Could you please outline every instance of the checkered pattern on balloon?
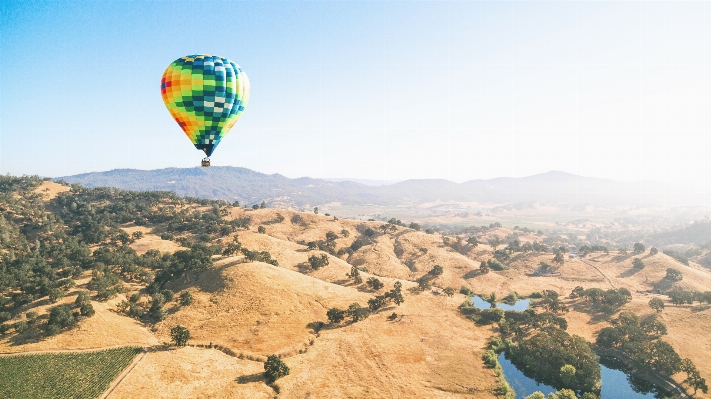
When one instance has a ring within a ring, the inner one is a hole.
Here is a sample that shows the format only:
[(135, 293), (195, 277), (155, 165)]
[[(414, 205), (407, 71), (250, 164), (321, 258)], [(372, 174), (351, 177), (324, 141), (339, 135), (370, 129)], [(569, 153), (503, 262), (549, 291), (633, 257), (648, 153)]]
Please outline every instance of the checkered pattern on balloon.
[(249, 81), (245, 72), (236, 64), (226, 58), (208, 55), (190, 55), (178, 59), (171, 63), (165, 71), (161, 81), (161, 92), (164, 102), (170, 113), (197, 149), (202, 150), (208, 158), (223, 138), (241, 116), (249, 98)]

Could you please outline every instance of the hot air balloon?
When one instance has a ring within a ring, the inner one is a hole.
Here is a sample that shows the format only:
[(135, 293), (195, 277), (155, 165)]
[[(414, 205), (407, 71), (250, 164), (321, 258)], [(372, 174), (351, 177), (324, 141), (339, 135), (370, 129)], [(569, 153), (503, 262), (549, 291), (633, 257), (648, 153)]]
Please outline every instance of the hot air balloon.
[(209, 55), (189, 55), (176, 60), (167, 67), (161, 79), (161, 94), (166, 107), (196, 148), (204, 152), (206, 156), (202, 161), (202, 166), (210, 166), (209, 158), (222, 139), (237, 121), (240, 117), (249, 100), (250, 86), (246, 73), (236, 64), (226, 58)]

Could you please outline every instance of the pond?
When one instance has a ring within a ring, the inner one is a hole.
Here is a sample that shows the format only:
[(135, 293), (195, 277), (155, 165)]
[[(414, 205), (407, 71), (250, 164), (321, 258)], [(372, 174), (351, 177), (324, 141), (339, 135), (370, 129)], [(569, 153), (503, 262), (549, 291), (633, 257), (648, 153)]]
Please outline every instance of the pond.
[[(614, 359), (606, 358), (601, 358), (601, 380), (602, 384), (601, 395), (602, 399), (616, 399), (620, 398), (631, 399), (659, 398), (664, 397), (664, 392), (660, 392), (654, 385), (629, 376), (624, 370), (624, 367)], [(504, 352), (498, 358), (503, 371), (504, 376), (509, 384), (516, 392), (516, 397), (522, 399), (534, 392), (539, 391), (546, 395), (557, 390), (553, 387), (538, 383), (534, 380), (524, 375), (512, 362), (505, 358)]]
[[(518, 311), (522, 311), (528, 308), (530, 303), (530, 299), (519, 299), (515, 304), (511, 305), (497, 302), (496, 306), (506, 311), (513, 310)], [(491, 304), (482, 299), (480, 296), (473, 296), (471, 298), (475, 306), (480, 309), (487, 309), (491, 308)]]

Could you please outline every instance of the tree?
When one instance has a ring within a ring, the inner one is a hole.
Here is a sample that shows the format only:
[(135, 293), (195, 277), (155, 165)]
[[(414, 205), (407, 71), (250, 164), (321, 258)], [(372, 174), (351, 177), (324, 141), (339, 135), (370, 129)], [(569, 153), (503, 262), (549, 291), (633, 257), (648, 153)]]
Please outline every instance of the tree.
[(267, 382), (271, 384), (275, 382), (278, 379), (284, 376), (289, 375), (290, 371), (289, 367), (276, 355), (274, 354), (268, 357), (264, 364), (264, 374)]
[(563, 252), (558, 251), (554, 257), (552, 261), (562, 266), (563, 265), (564, 265), (565, 260)]
[(187, 342), (191, 337), (190, 332), (184, 326), (177, 325), (170, 330), (171, 339), (176, 345), (181, 347), (186, 346)]
[(330, 323), (335, 324), (339, 323), (344, 320), (346, 313), (345, 311), (337, 308), (331, 308), (331, 309), (327, 311), (327, 317)]
[(346, 311), (346, 315), (350, 317), (354, 323), (364, 319), (368, 317), (370, 313), (368, 309), (363, 307), (358, 303), (352, 303)]
[(341, 231), (341, 235), (346, 238), (350, 235), (349, 231), (345, 229), (342, 229)]
[(266, 231), (265, 227), (260, 225), (257, 230), (259, 234), (265, 234), (266, 232)]
[(333, 241), (337, 239), (338, 238), (337, 234), (331, 231), (330, 231), (326, 233), (326, 240), (329, 241)]
[(632, 262), (634, 268), (637, 269), (641, 269), (645, 266), (642, 260), (638, 258), (634, 258)]
[(489, 273), (490, 269), (490, 268), (487, 262), (485, 261), (481, 261), (480, 264), (480, 271), (482, 274), (486, 274)]
[(94, 315), (95, 311), (91, 303), (87, 302), (88, 303), (83, 303), (80, 307), (80, 314), (83, 316), (89, 317)]
[(476, 237), (472, 236), (473, 237), (469, 237), (466, 242), (476, 248), (480, 243), (477, 239)]
[(431, 288), (431, 285), (429, 281), (426, 277), (427, 276), (423, 276), (418, 279), (417, 278), (418, 290), (421, 291), (425, 291)]
[(352, 266), (351, 269), (350, 273), (347, 274), (347, 277), (349, 277), (353, 279), (356, 285), (357, 284), (361, 284), (363, 281), (359, 270), (356, 266)]
[(165, 289), (160, 291), (160, 294), (163, 295), (165, 302), (170, 302), (174, 300), (175, 295), (173, 291), (168, 289)]
[(310, 265), (313, 270), (317, 270), (320, 268), (329, 264), (329, 260), (327, 254), (323, 254), (320, 256), (313, 255), (308, 258), (308, 261)]
[(314, 213), (317, 214), (318, 214), (318, 207), (314, 207)]
[(443, 274), (443, 267), (439, 265), (436, 265), (427, 273), (433, 276), (439, 276)]
[(537, 391), (528, 396), (524, 399), (546, 399), (545, 395), (541, 392), (539, 391)]
[(654, 255), (658, 254), (659, 251), (658, 250), (656, 247), (652, 247), (650, 250), (650, 255)]
[(665, 306), (664, 302), (662, 299), (658, 298), (652, 298), (649, 302), (649, 306), (657, 312), (661, 312), (664, 310)]
[(258, 204), (254, 204), (252, 207), (253, 210), (257, 210), (259, 209), (259, 205)]
[(265, 201), (263, 200), (260, 205), (259, 208), (261, 209), (265, 209), (266, 207)]
[(239, 201), (234, 201), (233, 205), (232, 203), (233, 207), (235, 207), (239, 208), (240, 206)]
[(550, 393), (549, 395), (549, 399), (577, 399), (577, 395), (576, 395), (575, 391), (574, 391), (570, 389), (564, 389), (560, 390), (555, 393)]
[(75, 300), (75, 305), (80, 306), (81, 304), (90, 302), (90, 297), (89, 292), (85, 291), (79, 291)]
[(54, 335), (58, 333), (65, 328), (71, 327), (76, 324), (77, 320), (75, 315), (67, 305), (60, 305), (55, 307), (50, 311), (49, 320), (47, 326), (47, 333), (50, 335)]
[(380, 280), (374, 277), (370, 277), (366, 282), (366, 284), (376, 291), (381, 289), (385, 286), (384, 285)]
[(635, 243), (633, 247), (633, 253), (637, 254), (642, 253), (644, 252), (646, 248), (645, 247), (642, 243)]
[(413, 222), (411, 222), (408, 227), (416, 231), (420, 231), (421, 230), (421, 226), (417, 223)]
[(192, 304), (194, 300), (194, 299), (192, 295), (189, 291), (185, 291), (179, 295), (179, 304), (182, 306), (188, 306)]
[(681, 281), (683, 278), (682, 272), (677, 269), (671, 268), (666, 269), (666, 274), (664, 278), (667, 280), (674, 281)]
[(143, 231), (134, 231), (131, 236), (133, 240), (141, 239), (144, 235)]
[(575, 367), (569, 364), (566, 364), (560, 368), (560, 376), (561, 380), (565, 386), (571, 386), (575, 383), (575, 379), (576, 371)]
[(494, 236), (494, 238), (488, 240), (488, 244), (491, 246), (494, 251), (495, 252), (497, 248), (498, 247), (503, 244), (503, 242), (498, 236)]
[(452, 287), (448, 287), (444, 289), (444, 292), (448, 297), (452, 297), (453, 296), (455, 292), (453, 288)]

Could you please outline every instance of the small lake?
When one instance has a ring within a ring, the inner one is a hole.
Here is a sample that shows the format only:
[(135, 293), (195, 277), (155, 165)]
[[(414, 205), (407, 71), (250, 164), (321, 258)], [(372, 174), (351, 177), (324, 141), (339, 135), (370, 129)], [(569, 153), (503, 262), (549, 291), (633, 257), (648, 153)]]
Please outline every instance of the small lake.
[[(512, 310), (517, 311), (522, 311), (528, 308), (530, 303), (530, 299), (520, 299), (513, 305), (497, 302), (496, 306), (506, 311)], [(491, 308), (491, 304), (484, 300), (479, 296), (473, 296), (471, 298), (475, 306), (480, 309), (487, 309)]]
[[(601, 380), (602, 384), (601, 395), (602, 399), (617, 399), (621, 398), (630, 399), (641, 399), (663, 397), (663, 395), (658, 395), (656, 387), (650, 384), (631, 378), (623, 371), (612, 367), (620, 367), (613, 359), (605, 359), (601, 362), (611, 367), (601, 364)], [(546, 395), (557, 390), (553, 387), (538, 383), (534, 380), (526, 376), (520, 371), (516, 367), (512, 362), (505, 358), (502, 352), (498, 359), (503, 371), (504, 376), (509, 384), (516, 392), (516, 397), (522, 399), (534, 392), (539, 391)]]

